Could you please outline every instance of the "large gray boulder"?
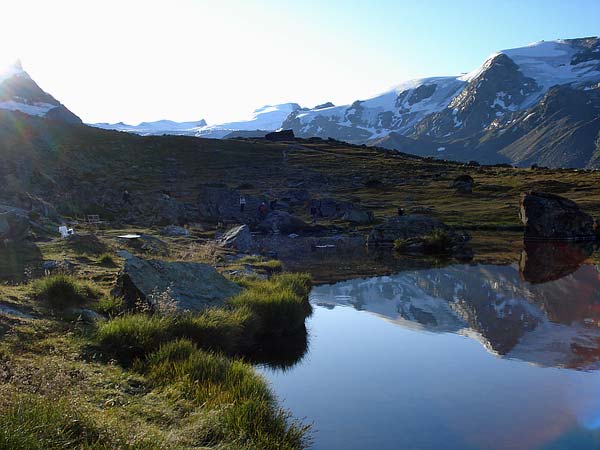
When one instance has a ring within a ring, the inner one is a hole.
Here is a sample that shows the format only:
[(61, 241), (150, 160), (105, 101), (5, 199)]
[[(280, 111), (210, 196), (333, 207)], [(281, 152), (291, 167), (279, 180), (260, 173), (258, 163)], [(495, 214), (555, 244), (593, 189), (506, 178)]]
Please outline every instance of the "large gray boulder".
[(423, 215), (414, 214), (387, 218), (383, 223), (374, 227), (368, 237), (368, 245), (386, 245), (393, 244), (395, 240), (399, 239), (406, 240), (422, 237), (428, 235), (437, 230), (449, 231), (449, 227), (442, 222), (434, 218)]
[(540, 192), (530, 191), (521, 195), (519, 216), (525, 227), (524, 239), (529, 240), (592, 240), (597, 238), (598, 234), (597, 223), (591, 216), (581, 211), (575, 202), (558, 195)]
[(118, 277), (117, 286), (117, 294), (123, 295), (129, 305), (134, 306), (139, 302), (146, 303), (153, 308), (161, 309), (166, 305), (180, 311), (201, 311), (207, 308), (222, 305), (226, 299), (239, 293), (241, 289), (238, 285), (226, 279), (210, 265), (192, 262), (173, 262), (158, 260), (145, 260), (129, 254), (125, 261), (124, 267)]
[(216, 241), (218, 245), (223, 248), (228, 248), (237, 250), (241, 252), (249, 252), (254, 246), (253, 238), (249, 228), (247, 225), (240, 225), (229, 230)]
[(28, 217), (17, 210), (7, 210), (1, 211), (0, 209), (0, 241), (11, 241), (16, 242), (24, 240), (28, 236), (30, 229), (30, 223)]
[(303, 220), (284, 211), (272, 211), (267, 215), (265, 219), (258, 224), (258, 229), (264, 232), (283, 233), (297, 233), (309, 227)]

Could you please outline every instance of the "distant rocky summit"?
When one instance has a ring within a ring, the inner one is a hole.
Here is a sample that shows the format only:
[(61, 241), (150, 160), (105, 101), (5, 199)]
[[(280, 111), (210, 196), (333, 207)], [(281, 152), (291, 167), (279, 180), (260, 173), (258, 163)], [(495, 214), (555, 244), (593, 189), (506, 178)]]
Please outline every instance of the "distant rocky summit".
[(529, 240), (593, 240), (598, 238), (598, 229), (596, 220), (581, 210), (575, 202), (558, 195), (540, 192), (531, 191), (522, 194), (520, 201), (520, 218), (525, 227), (524, 239)]

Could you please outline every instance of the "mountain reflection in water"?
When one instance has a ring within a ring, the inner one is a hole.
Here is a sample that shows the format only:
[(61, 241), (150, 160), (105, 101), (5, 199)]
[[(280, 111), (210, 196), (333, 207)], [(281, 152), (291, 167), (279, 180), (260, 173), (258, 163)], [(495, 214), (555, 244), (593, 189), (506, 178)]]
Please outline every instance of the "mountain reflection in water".
[(346, 305), (375, 314), (404, 327), (422, 329), (434, 332), (451, 332), (469, 336), (480, 341), (488, 350), (499, 356), (518, 359), (540, 365), (588, 370), (600, 368), (600, 268), (592, 265), (580, 265), (589, 254), (585, 248), (559, 243), (547, 244), (531, 244), (526, 247), (519, 266), (471, 265), (456, 265), (445, 268), (402, 272), (396, 275), (346, 281), (330, 285), (317, 286), (312, 293), (312, 302), (327, 307)]

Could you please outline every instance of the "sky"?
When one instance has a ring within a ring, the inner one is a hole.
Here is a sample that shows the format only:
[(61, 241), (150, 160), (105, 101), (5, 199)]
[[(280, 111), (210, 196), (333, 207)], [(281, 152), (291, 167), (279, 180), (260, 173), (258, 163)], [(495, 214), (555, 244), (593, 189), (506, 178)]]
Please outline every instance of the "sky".
[(182, 121), (206, 119), (210, 124), (241, 119), (263, 105), (293, 102), (309, 107), (329, 101), (342, 104), (374, 96), (405, 80), (428, 76), (455, 75), (473, 70), (495, 51), (523, 46), (536, 41), (600, 35), (600, 0), (411, 0), (381, 0), (359, 1), (313, 0), (286, 1), (282, 0), (119, 0), (0, 0), (3, 15), (0, 27), (0, 63), (17, 58), (38, 84), (87, 122), (124, 122), (132, 124), (161, 119)]

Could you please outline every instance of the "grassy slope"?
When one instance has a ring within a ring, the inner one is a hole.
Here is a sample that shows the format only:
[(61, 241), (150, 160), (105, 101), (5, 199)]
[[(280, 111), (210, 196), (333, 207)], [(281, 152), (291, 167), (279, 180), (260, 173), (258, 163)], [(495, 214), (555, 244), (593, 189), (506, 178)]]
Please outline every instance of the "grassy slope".
[[(305, 321), (308, 285), (306, 278), (287, 275), (276, 276), (269, 282), (241, 280), (248, 289), (229, 309), (215, 310), (197, 317), (186, 316), (155, 319), (145, 314), (116, 318), (101, 325), (97, 335), (94, 326), (63, 309), (72, 306), (82, 306), (106, 312), (105, 300), (122, 261), (114, 253), (114, 241), (108, 233), (95, 239), (83, 234), (77, 242), (57, 241), (38, 243), (44, 259), (68, 260), (73, 262), (73, 278), (60, 276), (14, 285), (0, 285), (0, 306), (13, 308), (32, 317), (0, 314), (0, 449), (116, 448), (139, 449), (172, 449), (206, 448), (225, 449), (302, 448), (307, 437), (305, 426), (294, 422), (285, 411), (280, 410), (264, 382), (243, 359), (253, 336), (267, 327), (278, 310), (298, 310), (294, 327)], [(184, 360), (173, 361), (165, 356), (173, 346), (193, 349)], [(166, 240), (176, 257), (183, 255), (187, 245), (175, 238)], [(154, 335), (155, 346), (143, 345), (144, 352), (137, 354), (132, 337), (149, 342)], [(206, 261), (207, 252), (185, 252), (186, 260)], [(265, 264), (267, 273), (274, 264), (257, 258), (247, 264)], [(280, 292), (288, 292), (287, 300), (281, 301)], [(120, 314), (118, 304), (108, 312)], [(124, 359), (125, 365), (117, 364), (112, 358)], [(179, 343), (181, 336), (192, 340)], [(105, 259), (112, 259), (115, 264), (108, 264)]]

